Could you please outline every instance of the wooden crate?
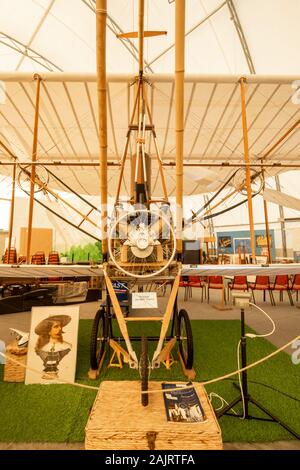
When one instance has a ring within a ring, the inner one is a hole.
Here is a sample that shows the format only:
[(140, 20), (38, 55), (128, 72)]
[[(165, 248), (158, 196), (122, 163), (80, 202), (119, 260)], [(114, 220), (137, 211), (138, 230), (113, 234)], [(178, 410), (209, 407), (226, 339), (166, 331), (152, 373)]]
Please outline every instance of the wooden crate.
[[(205, 390), (200, 384), (195, 383), (194, 385), (206, 416), (207, 420), (203, 422), (184, 423), (180, 422), (172, 422), (167, 420), (166, 412), (162, 393), (149, 394), (149, 405), (145, 407), (141, 406), (140, 381), (105, 381), (101, 384), (85, 429), (85, 448), (89, 450), (148, 450), (154, 448), (158, 450), (170, 450), (223, 449), (221, 431)], [(161, 390), (161, 382), (149, 382), (149, 390)]]
[[(9, 382), (25, 382), (25, 368), (20, 365), (19, 364), (26, 365), (27, 359), (27, 355), (28, 347), (20, 347), (17, 345), (17, 341), (14, 341), (6, 346), (6, 353), (7, 357), (4, 369), (4, 381)], [(14, 360), (18, 361), (18, 364), (9, 360), (10, 356)]]

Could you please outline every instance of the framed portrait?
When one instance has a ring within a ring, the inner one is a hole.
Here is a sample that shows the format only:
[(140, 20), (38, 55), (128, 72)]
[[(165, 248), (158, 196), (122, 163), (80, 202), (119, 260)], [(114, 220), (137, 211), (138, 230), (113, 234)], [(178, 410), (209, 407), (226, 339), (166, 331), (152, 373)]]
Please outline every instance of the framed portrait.
[(57, 306), (33, 307), (31, 314), (31, 325), (29, 339), (25, 384), (42, 384), (61, 383), (61, 380), (73, 382), (75, 380), (79, 316), (79, 305), (73, 305), (71, 306)]
[[(263, 234), (259, 235), (256, 235), (255, 238), (256, 243), (256, 247), (267, 247), (268, 245), (267, 240), (267, 236)], [(271, 246), (272, 248), (272, 235), (269, 235), (270, 248)]]
[(236, 254), (241, 253), (241, 254), (245, 252), (246, 253), (250, 254), (252, 250), (251, 247), (251, 239), (249, 238), (235, 238), (234, 241), (234, 251)]
[(230, 236), (222, 236), (218, 238), (219, 242), (219, 248), (231, 248), (232, 246), (232, 237)]

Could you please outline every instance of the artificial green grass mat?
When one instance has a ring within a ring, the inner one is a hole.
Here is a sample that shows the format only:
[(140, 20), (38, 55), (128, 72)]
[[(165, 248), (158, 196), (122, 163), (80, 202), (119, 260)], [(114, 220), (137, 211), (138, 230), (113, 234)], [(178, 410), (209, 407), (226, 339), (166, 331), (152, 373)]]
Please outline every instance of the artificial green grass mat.
[[(65, 385), (30, 385), (7, 383), (3, 382), (3, 365), (0, 369), (0, 442), (77, 442), (84, 441), (84, 431), (90, 410), (97, 392), (92, 390)], [(300, 366), (293, 365), (291, 358), (288, 354), (281, 352), (270, 360), (248, 371), (249, 392), (252, 396), (296, 431), (300, 434)], [(240, 322), (236, 320), (198, 320), (192, 322), (194, 341), (194, 367), (197, 373), (196, 381), (203, 381), (224, 375), (237, 369), (236, 349), (240, 336)], [(293, 437), (278, 424), (253, 420), (243, 420), (224, 415), (219, 421), (224, 442), (236, 441), (259, 442), (293, 439)], [(98, 381), (87, 380), (87, 373), (89, 366), (89, 343), (92, 324), (91, 320), (80, 320), (76, 378), (76, 382), (98, 386), (101, 380), (138, 380), (139, 376), (136, 370), (129, 369), (127, 365), (122, 369), (104, 367)], [(267, 355), (277, 348), (263, 338), (247, 339), (247, 360), (249, 364)], [(238, 380), (237, 376), (205, 387), (208, 393), (213, 392), (218, 393), (229, 402), (240, 393), (233, 387), (233, 381)], [(163, 366), (151, 372), (150, 380), (171, 381), (186, 381), (180, 366), (177, 362), (169, 371)], [(129, 327), (130, 335), (157, 335), (160, 327), (155, 323), (130, 323)], [(264, 417), (262, 413), (250, 404), (249, 410), (251, 415)], [(150, 343), (150, 352), (155, 348), (158, 342)], [(216, 399), (212, 402), (215, 407), (220, 406), (220, 401)], [(136, 341), (134, 348), (138, 354), (140, 344)], [(241, 412), (241, 404), (235, 407), (236, 412)], [(118, 329), (114, 323), (114, 334), (118, 335)], [(110, 354), (106, 358), (106, 365)]]

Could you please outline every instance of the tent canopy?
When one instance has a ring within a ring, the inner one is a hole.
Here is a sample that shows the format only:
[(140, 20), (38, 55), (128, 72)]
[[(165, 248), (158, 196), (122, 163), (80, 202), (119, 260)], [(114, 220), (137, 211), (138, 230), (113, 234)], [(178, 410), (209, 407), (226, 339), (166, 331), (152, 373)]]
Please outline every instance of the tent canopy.
[[(300, 40), (299, 20), (300, 14), (299, 0), (187, 0), (186, 5), (186, 73), (249, 73), (251, 66), (257, 74), (298, 74), (300, 67), (298, 48)], [(1, 0), (0, 31), (0, 70), (39, 71), (59, 71), (94, 72), (96, 68), (95, 19), (95, 0), (12, 0)], [(107, 69), (109, 73), (135, 73), (137, 69), (137, 40), (123, 40), (115, 38), (117, 33), (137, 30), (138, 20), (138, 0), (108, 0), (107, 5), (108, 12), (107, 45)], [(175, 3), (170, 0), (145, 0), (145, 29), (168, 31), (166, 36), (147, 39), (145, 46), (145, 60), (148, 72), (159, 73), (169, 73), (174, 71), (174, 47)]]
[[(300, 57), (298, 53), (300, 4), (298, 0), (225, 0), (190, 0), (186, 2), (185, 107), (185, 162), (239, 163), (243, 161), (243, 150), (240, 101), (238, 80), (241, 75), (255, 74), (247, 77), (246, 91), (250, 154), (252, 163), (262, 156), (299, 118), (299, 83)], [(34, 71), (42, 75), (41, 104), (38, 153), (38, 161), (98, 162), (98, 146), (96, 81), (95, 0), (1, 0), (0, 31), (0, 72), (0, 138), (21, 161), (31, 161), (35, 94), (36, 84), (33, 79)], [(108, 0), (107, 5), (107, 69), (108, 77), (108, 159), (117, 164), (122, 155), (135, 86), (130, 86), (138, 68), (137, 39), (119, 39), (116, 34), (136, 30), (138, 22), (138, 0)], [(175, 5), (173, 0), (145, 0), (145, 29), (167, 31), (167, 35), (146, 39), (144, 50), (145, 71), (152, 84), (148, 93), (161, 152), (164, 162), (174, 162), (175, 145), (174, 132), (174, 45)], [(184, 188), (186, 195), (216, 190), (234, 169), (185, 167)], [(98, 170), (91, 167), (61, 167), (52, 168), (54, 172), (61, 177), (77, 192), (99, 194)], [(268, 162), (294, 163), (298, 156), (298, 126), (268, 157)], [(157, 166), (153, 159), (152, 168), (152, 187), (154, 196), (161, 196), (162, 192)], [(173, 196), (175, 185), (175, 172), (173, 168), (166, 168), (166, 181), (169, 193)], [(111, 195), (115, 194), (118, 166), (109, 168), (109, 190)], [(129, 170), (127, 166), (122, 193), (128, 195)], [(153, 157), (154, 146), (150, 140), (147, 152)], [(129, 153), (134, 154), (135, 138), (133, 134)], [(0, 159), (5, 162), (8, 154), (1, 148)], [(1, 173), (11, 173), (11, 168), (1, 165)], [(268, 174), (274, 174), (279, 170), (274, 168)]]

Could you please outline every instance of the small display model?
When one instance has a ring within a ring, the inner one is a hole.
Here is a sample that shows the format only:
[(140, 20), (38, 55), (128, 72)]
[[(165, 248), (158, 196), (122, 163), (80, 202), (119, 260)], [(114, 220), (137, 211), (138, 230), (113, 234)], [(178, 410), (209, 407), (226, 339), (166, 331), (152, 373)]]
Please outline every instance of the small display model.
[(164, 399), (167, 416), (168, 421), (179, 422), (201, 422), (206, 421), (206, 417), (197, 394), (194, 388), (186, 388), (187, 386), (191, 386), (192, 382), (185, 384), (162, 383), (162, 388), (165, 390), (170, 389), (170, 392), (164, 392)]

